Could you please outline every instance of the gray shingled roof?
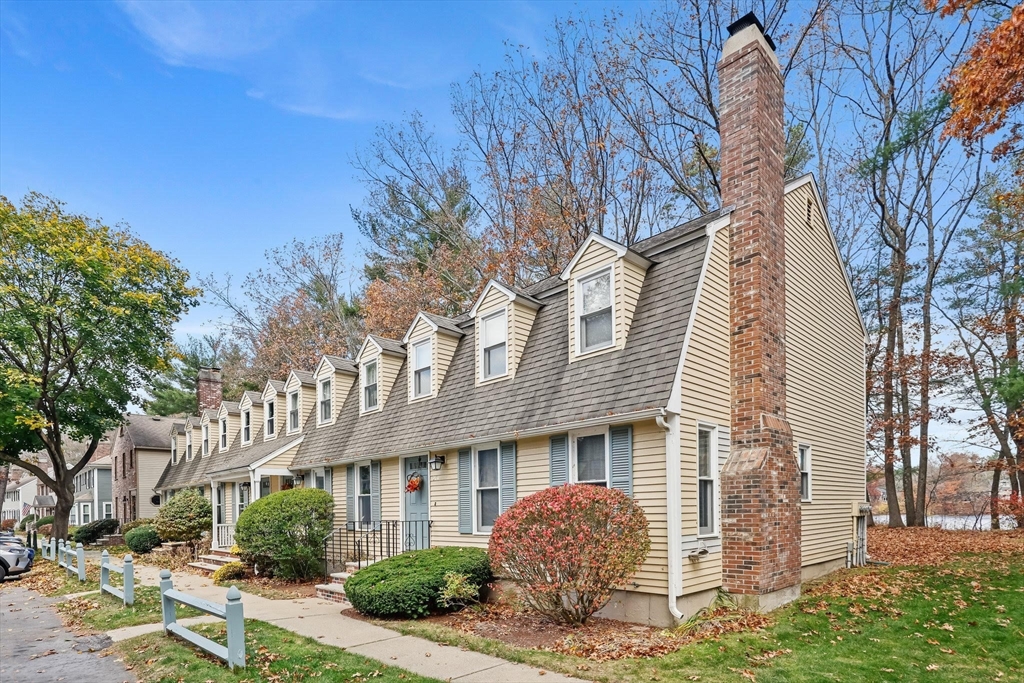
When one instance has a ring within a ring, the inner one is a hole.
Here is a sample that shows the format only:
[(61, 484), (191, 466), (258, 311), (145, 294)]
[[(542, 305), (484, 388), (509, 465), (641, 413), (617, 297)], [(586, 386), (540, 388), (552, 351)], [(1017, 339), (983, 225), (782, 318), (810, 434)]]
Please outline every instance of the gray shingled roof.
[(169, 434), (173, 421), (169, 418), (157, 416), (129, 414), (125, 416), (127, 421), (127, 430), (136, 448), (170, 450)]
[(394, 354), (405, 357), (406, 353), (404, 345), (399, 341), (385, 338), (372, 334), (367, 336), (374, 341), (383, 351)]
[(454, 319), (449, 318), (425, 312), (422, 315), (441, 329), (448, 331), (458, 336), (462, 336), (464, 333)]
[[(672, 388), (691, 307), (708, 243), (703, 227), (719, 216), (716, 212), (633, 246), (638, 252), (647, 255), (658, 246), (665, 250), (648, 256), (654, 262), (647, 272), (624, 349), (567, 363), (568, 337), (567, 285), (555, 276), (529, 288), (529, 294), (544, 303), (538, 313), (513, 380), (476, 387), (473, 320), (468, 320), (459, 327), (464, 331), (436, 399), (409, 403), (405, 396), (407, 370), (404, 362), (382, 411), (359, 416), (359, 385), (355, 382), (334, 425), (308, 431), (293, 465), (297, 467), (358, 460), (535, 429), (552, 427), (610, 415), (622, 415), (665, 406)], [(676, 237), (681, 243), (668, 245)]]
[(301, 384), (306, 385), (315, 385), (315, 378), (312, 372), (307, 371), (303, 370), (293, 370), (292, 373), (299, 379)]
[(248, 396), (250, 400), (253, 405), (262, 405), (263, 401), (261, 392), (253, 391), (244, 391), (243, 397)]
[[(223, 401), (221, 404), (222, 407), (226, 409), (229, 414), (235, 414), (240, 413), (239, 402), (231, 401)], [(216, 417), (219, 412), (219, 410), (213, 413), (212, 419)]]
[(256, 435), (252, 445), (222, 454), (210, 460), (203, 474), (210, 474), (221, 473), (246, 467), (280, 450), (286, 449), (295, 443), (302, 437), (302, 433), (287, 435), (283, 433), (270, 441), (263, 441), (263, 431), (261, 428)]
[(285, 381), (277, 380), (268, 380), (270, 384), (276, 393), (283, 393), (285, 389), (286, 383)]
[(172, 433), (180, 434), (184, 434), (185, 430), (185, 422), (175, 422), (172, 426)]
[(345, 371), (358, 374), (358, 369), (354, 363), (350, 360), (339, 356), (331, 355), (325, 355), (324, 358), (330, 362), (333, 367), (337, 370)]

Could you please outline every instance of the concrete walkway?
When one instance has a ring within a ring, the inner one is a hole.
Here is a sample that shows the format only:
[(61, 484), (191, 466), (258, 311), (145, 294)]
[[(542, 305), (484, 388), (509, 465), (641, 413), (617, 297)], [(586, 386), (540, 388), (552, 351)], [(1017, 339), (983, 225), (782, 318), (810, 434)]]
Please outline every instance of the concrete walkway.
[[(420, 638), (401, 635), (394, 631), (342, 615), (340, 604), (314, 598), (283, 600), (273, 600), (242, 592), (245, 618), (261, 620), (329, 645), (428, 677), (459, 682), (514, 683), (567, 683), (580, 680), (455, 647), (445, 646)], [(224, 602), (227, 589), (216, 585), (209, 578), (179, 572), (172, 577), (176, 589), (215, 602)], [(162, 624), (149, 624), (110, 631), (108, 635), (115, 641), (162, 630)], [(136, 581), (144, 585), (159, 586), (159, 568), (138, 564), (136, 568)], [(184, 625), (218, 620), (211, 616), (178, 620)]]

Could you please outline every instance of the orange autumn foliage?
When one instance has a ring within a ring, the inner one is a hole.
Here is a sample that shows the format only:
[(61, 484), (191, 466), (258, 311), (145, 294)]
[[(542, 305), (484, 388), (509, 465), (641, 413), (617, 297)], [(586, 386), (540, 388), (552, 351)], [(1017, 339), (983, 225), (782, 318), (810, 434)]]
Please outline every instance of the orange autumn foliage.
[[(1024, 105), (1024, 2), (1012, 9), (1009, 17), (990, 29), (982, 32), (968, 53), (968, 58), (954, 70), (944, 88), (951, 97), (952, 116), (946, 124), (945, 133), (970, 144), (1002, 130), (1009, 124), (1008, 135), (997, 144), (993, 152), (995, 157), (1024, 155), (1024, 149), (1018, 147), (1024, 138), (1024, 124), (1010, 121), (1010, 115)], [(947, 0), (941, 11), (944, 17), (958, 12), (967, 12), (988, 4), (983, 0)], [(927, 4), (933, 9), (938, 4), (936, 0), (932, 0)], [(1024, 173), (1024, 166), (1018, 166), (1018, 173)]]

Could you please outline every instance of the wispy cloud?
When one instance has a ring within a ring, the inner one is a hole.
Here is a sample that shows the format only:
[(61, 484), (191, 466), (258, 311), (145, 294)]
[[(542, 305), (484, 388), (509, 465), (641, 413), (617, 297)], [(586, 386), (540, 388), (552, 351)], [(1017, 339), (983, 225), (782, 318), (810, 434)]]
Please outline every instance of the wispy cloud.
[(313, 3), (303, 2), (274, 3), (270, 2), (238, 2), (234, 1), (198, 3), (187, 0), (165, 0), (161, 2), (143, 2), (139, 0), (122, 0), (119, 4), (137, 30), (146, 37), (159, 56), (169, 64), (177, 66), (195, 66), (207, 68), (230, 65), (237, 60), (257, 54), (272, 47), (292, 30), (297, 22), (315, 9)]

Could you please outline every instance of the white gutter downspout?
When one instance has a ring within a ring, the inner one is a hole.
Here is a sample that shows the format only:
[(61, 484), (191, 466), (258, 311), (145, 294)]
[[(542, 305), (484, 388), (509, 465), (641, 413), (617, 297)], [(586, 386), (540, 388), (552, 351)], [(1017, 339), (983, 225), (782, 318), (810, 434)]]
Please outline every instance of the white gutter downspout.
[(682, 595), (683, 588), (682, 567), (682, 540), (681, 443), (680, 426), (682, 375), (688, 348), (690, 344), (701, 295), (715, 244), (717, 230), (729, 226), (732, 207), (726, 207), (723, 211), (725, 215), (708, 224), (706, 228), (708, 243), (690, 312), (673, 386), (667, 405), (657, 419), (657, 424), (666, 431), (666, 478), (667, 496), (666, 505), (668, 544), (668, 610), (676, 620), (683, 620), (683, 615), (677, 605), (677, 598)]

